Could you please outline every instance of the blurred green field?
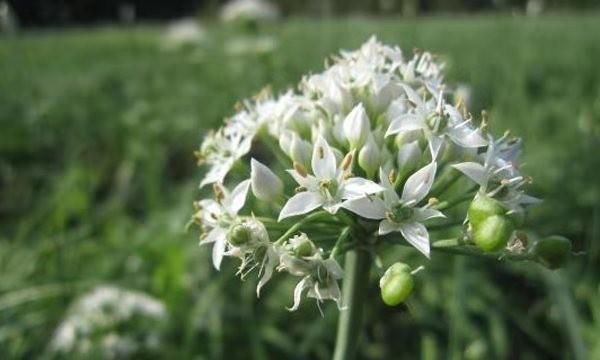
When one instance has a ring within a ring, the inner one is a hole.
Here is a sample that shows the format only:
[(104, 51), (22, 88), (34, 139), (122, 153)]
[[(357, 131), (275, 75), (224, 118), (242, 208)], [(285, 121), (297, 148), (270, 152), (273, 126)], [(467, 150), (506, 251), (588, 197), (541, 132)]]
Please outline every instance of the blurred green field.
[[(597, 14), (533, 18), (507, 17), (322, 20), (294, 19), (261, 29), (277, 41), (275, 51), (243, 56), (228, 55), (223, 45), (235, 36), (232, 30), (210, 23), (206, 41), (200, 45), (166, 50), (160, 27), (100, 28), (26, 33), (0, 39), (0, 358), (36, 358), (46, 352), (48, 342), (72, 299), (96, 285), (108, 283), (145, 291), (166, 303), (170, 320), (158, 355), (165, 358), (228, 359), (327, 359), (332, 353), (337, 308), (327, 303), (324, 318), (309, 301), (296, 313), (288, 313), (294, 284), (277, 278), (267, 286), (260, 301), (255, 299), (253, 276), (243, 283), (234, 278), (235, 264), (230, 260), (219, 274), (211, 268), (208, 248), (197, 248), (197, 232), (184, 233), (200, 177), (192, 155), (205, 131), (233, 112), (235, 101), (252, 96), (268, 83), (278, 92), (296, 84), (305, 73), (322, 69), (325, 57), (343, 48), (355, 48), (372, 34), (409, 52), (416, 46), (437, 52), (447, 60), (450, 82), (471, 84), (474, 92), (474, 113), (488, 109), (494, 133), (508, 129), (526, 139), (526, 171), (534, 177), (533, 193), (546, 199), (530, 219), (546, 234), (560, 232), (572, 238), (576, 253), (567, 269), (552, 273), (532, 264), (517, 264), (435, 255), (417, 283), (416, 293), (405, 307), (386, 308), (379, 298), (375, 271), (369, 290), (369, 306), (361, 358), (484, 359), (600, 359), (600, 155), (600, 22)], [(401, 250), (395, 256), (416, 256), (411, 250)]]

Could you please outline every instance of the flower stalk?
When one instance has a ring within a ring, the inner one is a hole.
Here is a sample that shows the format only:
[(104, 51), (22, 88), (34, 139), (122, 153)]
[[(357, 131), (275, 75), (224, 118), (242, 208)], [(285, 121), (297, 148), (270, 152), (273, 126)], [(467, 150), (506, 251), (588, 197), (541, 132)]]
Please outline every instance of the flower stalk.
[(359, 249), (354, 249), (346, 252), (344, 269), (345, 273), (342, 286), (342, 297), (344, 300), (344, 307), (339, 316), (335, 349), (334, 353), (333, 360), (351, 360), (356, 358), (356, 354), (362, 327), (366, 289), (368, 285), (370, 264), (371, 264), (370, 254), (366, 251)]

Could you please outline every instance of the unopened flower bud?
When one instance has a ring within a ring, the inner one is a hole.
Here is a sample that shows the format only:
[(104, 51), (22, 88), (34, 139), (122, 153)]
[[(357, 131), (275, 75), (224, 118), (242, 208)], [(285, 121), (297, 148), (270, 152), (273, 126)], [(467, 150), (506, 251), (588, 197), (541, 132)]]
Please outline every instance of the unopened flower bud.
[(280, 147), (284, 153), (291, 157), (291, 147), (294, 133), (290, 131), (282, 131), (279, 137), (279, 145)]
[(417, 168), (421, 160), (422, 154), (421, 148), (419, 146), (417, 141), (415, 141), (402, 145), (399, 149), (397, 155), (397, 160), (400, 171), (403, 175), (411, 172)]
[(476, 227), (487, 218), (494, 215), (504, 215), (506, 212), (506, 210), (500, 202), (492, 198), (482, 194), (478, 194), (473, 200), (470, 205), (468, 209), (468, 219), (471, 224)]
[(368, 177), (372, 179), (380, 166), (381, 156), (381, 152), (379, 148), (375, 142), (373, 137), (370, 133), (365, 144), (360, 151), (358, 157), (358, 163), (361, 168), (366, 172)]
[(508, 242), (514, 230), (514, 225), (508, 217), (500, 215), (493, 215), (487, 217), (477, 225), (473, 225), (473, 240), (476, 246), (486, 252), (492, 252), (500, 250), (504, 248)]
[(293, 134), (290, 147), (290, 151), (289, 155), (293, 161), (301, 164), (307, 167), (309, 163), (310, 165), (310, 161), (312, 154), (312, 147), (310, 143), (300, 138), (297, 134)]
[(571, 243), (567, 238), (560, 236), (554, 235), (539, 240), (532, 246), (532, 251), (541, 262), (550, 269), (556, 269), (561, 267), (565, 264), (572, 249)]
[(362, 146), (367, 136), (370, 132), (370, 125), (368, 116), (361, 102), (348, 114), (344, 120), (343, 127), (344, 133), (352, 148), (358, 148)]
[(271, 201), (277, 199), (283, 192), (283, 183), (270, 169), (261, 163), (254, 159), (251, 159), (251, 185), (254, 195), (258, 198), (265, 201)]
[(407, 265), (403, 263), (395, 263), (387, 269), (385, 273), (381, 278), (379, 283), (381, 292), (382, 299), (386, 305), (395, 306), (405, 301), (412, 292), (414, 285), (413, 277), (411, 273), (411, 268)]

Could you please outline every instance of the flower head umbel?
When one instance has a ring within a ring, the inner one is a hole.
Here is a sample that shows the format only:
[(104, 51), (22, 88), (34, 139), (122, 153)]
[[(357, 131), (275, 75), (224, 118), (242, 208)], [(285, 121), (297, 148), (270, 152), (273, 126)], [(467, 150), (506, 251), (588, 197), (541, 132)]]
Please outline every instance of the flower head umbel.
[[(200, 148), (199, 161), (209, 167), (200, 185), (214, 184), (214, 196), (196, 202), (197, 211), (192, 219), (202, 227), (201, 244), (213, 243), (213, 265), (218, 270), (224, 256), (240, 259), (239, 273), (243, 279), (255, 268), (258, 274), (257, 294), (276, 273), (285, 273), (299, 279), (294, 292), (292, 310), (299, 308), (303, 295), (322, 301), (332, 299), (341, 307), (342, 301), (338, 281), (346, 275), (337, 260), (347, 251), (376, 254), (380, 244), (395, 240), (395, 244), (410, 245), (429, 258), (436, 244), (435, 233), (428, 230), (434, 219), (436, 228), (447, 228), (457, 235), (456, 246), (470, 246), (469, 253), (484, 251), (510, 252), (515, 247), (505, 246), (508, 238), (514, 238), (516, 224), (510, 216), (536, 200), (523, 192), (529, 178), (521, 174), (518, 164), (521, 142), (506, 136), (496, 139), (488, 131), (485, 117), (480, 121), (469, 114), (463, 99), (453, 104), (452, 99), (461, 98), (452, 91), (458, 87), (444, 84), (444, 65), (431, 53), (418, 51), (409, 57), (397, 47), (385, 46), (372, 37), (356, 51), (344, 51), (332, 58), (326, 70), (303, 77), (297, 91), (289, 90), (277, 97), (263, 90), (252, 101), (243, 101), (236, 114), (228, 118), (221, 128), (207, 136)], [(477, 183), (479, 188), (462, 180), (455, 168)], [(223, 185), (241, 176), (250, 179), (227, 187)], [(245, 214), (239, 214), (251, 193)], [(412, 280), (412, 272), (400, 276)], [(470, 225), (462, 226), (466, 217)]]

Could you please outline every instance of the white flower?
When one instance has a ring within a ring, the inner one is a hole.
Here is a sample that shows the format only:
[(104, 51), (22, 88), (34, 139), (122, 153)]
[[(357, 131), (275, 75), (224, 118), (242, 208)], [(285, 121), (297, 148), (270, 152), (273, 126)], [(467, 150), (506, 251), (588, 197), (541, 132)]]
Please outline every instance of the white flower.
[(249, 130), (238, 123), (226, 126), (208, 135), (202, 145), (199, 153), (199, 157), (200, 162), (208, 164), (210, 168), (202, 181), (200, 185), (202, 187), (209, 184), (222, 182), (237, 160), (244, 156), (250, 150), (252, 139), (254, 132)]
[(269, 168), (253, 158), (251, 160), (251, 182), (253, 194), (258, 198), (265, 201), (273, 201), (280, 197), (283, 193), (283, 183)]
[(443, 137), (447, 136), (455, 143), (460, 146), (468, 148), (475, 148), (487, 145), (487, 141), (481, 136), (479, 129), (471, 127), (471, 119), (465, 120), (455, 108), (449, 105), (444, 105), (442, 92), (440, 91), (436, 98), (426, 100), (419, 96), (416, 91), (407, 85), (402, 85), (410, 103), (414, 105), (412, 111), (399, 115), (392, 119), (386, 134), (386, 136), (406, 132), (422, 130), (428, 141), (432, 156), (435, 160), (443, 144)]
[(352, 158), (351, 154), (347, 156), (339, 167), (334, 152), (324, 138), (319, 137), (314, 145), (311, 164), (314, 175), (307, 174), (297, 169), (288, 171), (300, 186), (302, 191), (290, 198), (280, 212), (279, 221), (289, 217), (307, 213), (319, 207), (323, 207), (328, 212), (335, 214), (345, 200), (354, 199), (378, 192), (384, 189), (372, 181), (357, 177), (348, 177)]
[(344, 135), (350, 144), (352, 149), (360, 148), (363, 144), (370, 131), (370, 126), (369, 119), (362, 103), (360, 103), (344, 118), (343, 127)]
[(508, 139), (506, 135), (496, 140), (490, 139), (487, 151), (484, 155), (483, 164), (475, 162), (465, 162), (451, 165), (480, 186), (480, 192), (485, 193), (489, 196), (494, 197), (501, 201), (505, 206), (513, 211), (523, 212), (523, 206), (537, 204), (540, 200), (524, 193), (522, 186), (528, 183), (529, 179), (523, 176), (518, 169), (517, 158), (520, 155), (521, 145), (520, 139)]
[(343, 278), (343, 271), (339, 264), (333, 258), (323, 259), (323, 249), (317, 249), (312, 256), (300, 258), (289, 253), (292, 244), (308, 240), (307, 234), (302, 234), (289, 239), (289, 245), (284, 246), (289, 250), (281, 255), (278, 271), (286, 271), (294, 276), (302, 277), (294, 289), (294, 302), (292, 306), (289, 310), (293, 311), (297, 310), (301, 302), (302, 294), (308, 289), (307, 296), (316, 299), (318, 305), (324, 300), (334, 300), (340, 309), (341, 307), (341, 293), (337, 281)]
[[(151, 341), (160, 342), (161, 333), (158, 329), (167, 319), (167, 312), (163, 303), (149, 295), (139, 292), (108, 285), (101, 285), (84, 294), (70, 305), (66, 316), (56, 330), (50, 344), (49, 350), (63, 356), (67, 355), (85, 358), (98, 356), (102, 358), (135, 358), (139, 351), (144, 354), (152, 350)], [(142, 324), (151, 326), (140, 326)]]
[(246, 236), (242, 243), (235, 245), (229, 242), (229, 250), (223, 255), (240, 258), (241, 263), (237, 272), (243, 280), (247, 273), (258, 267), (260, 279), (256, 287), (257, 297), (260, 297), (261, 288), (272, 278), (273, 271), (279, 262), (279, 249), (270, 242), (268, 231), (264, 225), (253, 216), (241, 219), (230, 227), (230, 235), (235, 227), (241, 227)]
[(417, 207), (416, 205), (424, 199), (432, 186), (437, 166), (435, 162), (432, 162), (410, 176), (405, 183), (401, 198), (396, 192), (387, 175), (380, 171), (381, 184), (387, 189), (382, 194), (383, 198), (373, 196), (349, 201), (344, 204), (345, 208), (365, 218), (377, 220), (382, 220), (379, 225), (379, 235), (384, 235), (398, 230), (408, 242), (428, 257), (430, 253), (429, 235), (422, 222), (435, 217), (445, 217), (441, 212), (427, 207)]
[(226, 22), (245, 21), (255, 21), (276, 19), (279, 15), (278, 9), (269, 2), (261, 0), (234, 0), (229, 2), (222, 8), (221, 15), (221, 19)]
[(202, 224), (206, 229), (205, 237), (201, 240), (200, 245), (214, 243), (212, 253), (212, 259), (214, 267), (219, 270), (222, 259), (226, 251), (227, 243), (227, 233), (230, 227), (234, 222), (240, 209), (244, 206), (250, 184), (250, 180), (245, 180), (240, 183), (230, 192), (224, 187), (218, 186), (217, 196), (217, 200), (209, 199), (199, 201), (200, 215)]

